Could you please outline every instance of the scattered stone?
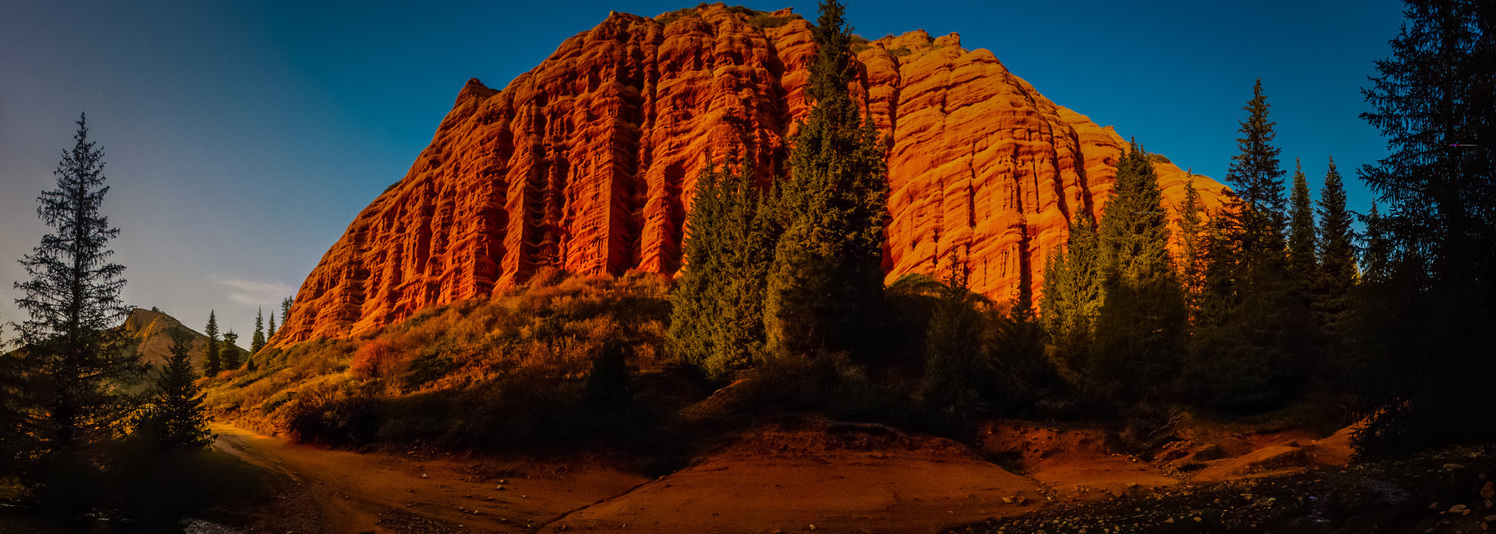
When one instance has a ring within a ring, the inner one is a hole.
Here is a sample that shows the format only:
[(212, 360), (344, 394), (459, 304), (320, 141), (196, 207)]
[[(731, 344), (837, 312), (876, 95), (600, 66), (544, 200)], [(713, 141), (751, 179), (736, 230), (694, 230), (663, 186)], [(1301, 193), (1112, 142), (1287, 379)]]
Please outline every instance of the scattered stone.
[(1174, 524), (1175, 522), (1173, 518), (1171, 517), (1172, 518), (1168, 518), (1163, 522), (1166, 524)]
[(1487, 522), (1496, 522), (1496, 515), (1491, 515), (1486, 517), (1482, 519)]
[(1449, 513), (1453, 514), (1465, 512), (1467, 510), (1467, 506), (1463, 504), (1456, 504), (1451, 507), (1448, 511)]
[(1482, 487), (1479, 493), (1482, 499), (1489, 500), (1496, 498), (1496, 483), (1489, 481)]
[(1192, 519), (1197, 523), (1202, 522), (1202, 518), (1198, 516), (1197, 516)]
[(1002, 500), (1005, 504), (1011, 504), (1015, 501), (1010, 497), (1003, 497)]
[(1464, 465), (1453, 463), (1445, 463), (1442, 468), (1446, 471), (1453, 471), (1465, 469)]
[(505, 486), (501, 485), (497, 485), (496, 488), (497, 491), (504, 491), (506, 490)]
[(428, 477), (428, 475), (424, 473), (423, 472), (420, 476), (420, 478), (425, 479), (429, 478)]
[(1428, 508), (1432, 510), (1436, 510), (1440, 508), (1440, 503), (1436, 502), (1431, 503)]

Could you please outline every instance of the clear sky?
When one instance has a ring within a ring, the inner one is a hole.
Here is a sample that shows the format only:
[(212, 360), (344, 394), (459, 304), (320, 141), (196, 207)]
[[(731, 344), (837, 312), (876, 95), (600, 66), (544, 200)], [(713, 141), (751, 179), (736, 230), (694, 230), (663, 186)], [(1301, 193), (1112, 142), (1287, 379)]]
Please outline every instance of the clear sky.
[[(157, 307), (200, 329), (210, 309), (217, 309), (220, 324), (249, 336), (256, 306), (277, 310), (359, 211), (408, 170), (469, 77), (497, 88), (545, 59), (565, 38), (593, 27), (613, 10), (651, 16), (694, 4), (645, 0), (538, 2), (209, 2), (4, 0), (0, 10), (0, 322), (19, 320), (12, 283), (25, 273), (15, 261), (32, 249), (46, 230), (35, 214), (37, 194), (56, 183), (51, 173), (70, 141), (79, 111), (87, 111), (92, 137), (105, 148), (110, 192), (103, 209), (122, 233), (112, 245), (129, 281), (124, 297), (132, 306)], [(1236, 2), (997, 1), (931, 2), (849, 0), (848, 17), (856, 32), (870, 38), (922, 28), (936, 36), (957, 31), (967, 49), (986, 48), (1053, 101), (1089, 116), (1200, 174), (1223, 179), (1254, 78), (1263, 78), (1287, 169), (1298, 156), (1316, 191), (1332, 154), (1347, 180), (1351, 205), (1361, 211), (1371, 202), (1354, 169), (1386, 155), (1385, 142), (1357, 115), (1366, 109), (1360, 91), (1401, 24), (1401, 3), (1391, 0), (1315, 0)], [(813, 20), (815, 1), (749, 1), (743, 4), (761, 11), (789, 7)]]

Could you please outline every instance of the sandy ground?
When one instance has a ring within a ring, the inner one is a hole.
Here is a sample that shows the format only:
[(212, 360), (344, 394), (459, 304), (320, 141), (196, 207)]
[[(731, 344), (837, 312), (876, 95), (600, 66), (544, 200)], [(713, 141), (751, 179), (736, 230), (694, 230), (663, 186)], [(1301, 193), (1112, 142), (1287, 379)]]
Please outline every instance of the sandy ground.
[(251, 531), (286, 532), (282, 527), (299, 532), (357, 533), (470, 532), (526, 532), (528, 527), (539, 527), (571, 511), (626, 492), (647, 479), (606, 467), (529, 461), (487, 462), (482, 466), (466, 460), (418, 459), (383, 453), (364, 454), (299, 445), (220, 423), (212, 426), (218, 448), (251, 462), (284, 473), (298, 484), (288, 489), (285, 501), (251, 523)]
[(284, 474), (295, 481), (278, 503), (258, 511), (249, 523), (251, 532), (297, 533), (556, 532), (760, 533), (781, 532), (936, 532), (951, 526), (1020, 515), (1064, 503), (1146, 495), (1186, 485), (1298, 472), (1312, 465), (1341, 464), (1348, 440), (1344, 432), (1319, 441), (1266, 443), (1249, 453), (1203, 463), (1204, 469), (1183, 480), (1165, 464), (1111, 452), (1102, 433), (1090, 430), (1050, 429), (1024, 424), (1003, 424), (990, 427), (979, 448), (991, 457), (1007, 456), (1022, 462), (1023, 475), (1004, 469), (961, 444), (946, 439), (900, 432), (886, 427), (807, 420), (772, 425), (726, 441), (731, 443), (677, 472), (653, 480), (594, 461), (536, 460), (532, 458), (421, 458), (411, 455), (334, 451), (295, 444), (223, 424), (214, 425), (220, 449)]
[(706, 533), (798, 532), (812, 530), (836, 532), (934, 532), (946, 526), (987, 518), (1021, 514), (1045, 502), (1036, 483), (979, 458), (959, 444), (939, 438), (906, 435), (873, 425), (835, 425), (829, 428), (776, 429), (758, 433), (683, 470), (657, 480), (611, 500), (574, 512), (550, 525), (548, 531)]

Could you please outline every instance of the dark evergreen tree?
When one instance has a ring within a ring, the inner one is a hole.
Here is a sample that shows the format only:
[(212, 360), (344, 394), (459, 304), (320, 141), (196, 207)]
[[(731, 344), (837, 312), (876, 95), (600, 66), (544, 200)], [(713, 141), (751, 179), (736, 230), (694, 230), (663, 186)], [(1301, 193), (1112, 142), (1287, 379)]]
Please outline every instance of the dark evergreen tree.
[(294, 301), (294, 297), (285, 297), (281, 303), (281, 315), (282, 321), (281, 320), (282, 327), (290, 322), (290, 314)]
[(689, 230), (685, 249), (686, 267), (671, 298), (673, 305), (670, 338), (675, 351), (686, 361), (700, 367), (711, 377), (722, 378), (735, 371), (747, 368), (762, 357), (765, 341), (763, 305), (766, 273), (771, 260), (776, 230), (749, 165), (743, 164), (734, 172), (709, 167), (702, 173), (687, 222)]
[(1289, 220), (1288, 245), (1288, 273), (1293, 284), (1292, 290), (1307, 304), (1318, 276), (1318, 247), (1313, 205), (1306, 177), (1303, 172), (1300, 162), (1296, 160), (1290, 200), (1291, 210)]
[(222, 370), (231, 370), (239, 368), (241, 363), (239, 349), (236, 345), (239, 336), (231, 329), (223, 335), (223, 345), (220, 350), (220, 362)]
[(277, 329), (276, 316), (273, 310), (268, 320), (267, 337), (267, 341), (275, 335)]
[(932, 314), (926, 335), (924, 375), (921, 390), (925, 402), (931, 407), (962, 419), (976, 406), (982, 379), (987, 375), (982, 367), (987, 358), (980, 352), (983, 347), (981, 317), (975, 308), (978, 297), (969, 290), (969, 266), (958, 253), (952, 252), (950, 270), (946, 277), (942, 295)]
[(103, 153), (89, 138), (85, 119), (80, 117), (73, 149), (64, 152), (56, 172), (57, 188), (41, 193), (37, 214), (53, 231), (43, 236), (38, 246), (20, 260), (30, 279), (13, 285), (22, 294), (15, 303), (30, 316), (17, 326), (22, 347), (10, 362), (23, 386), (10, 392), (21, 397), (8, 402), (21, 410), (13, 424), (21, 426), (21, 467), (39, 466), (63, 451), (86, 455), (92, 446), (119, 436), (123, 419), (138, 405), (123, 387), (146, 371), (135, 353), (122, 350), (122, 330), (112, 329), (129, 311), (120, 299), (124, 267), (110, 262), (109, 241), (119, 235), (99, 209), (109, 189), (105, 184)]
[(1198, 320), (1200, 300), (1205, 288), (1206, 253), (1211, 229), (1209, 221), (1204, 218), (1205, 207), (1194, 184), (1194, 176), (1191, 171), (1186, 179), (1184, 200), (1175, 208), (1179, 216), (1177, 237), (1179, 254), (1175, 261), (1192, 323)]
[(1392, 245), (1387, 235), (1386, 225), (1379, 213), (1377, 205), (1373, 202), (1365, 216), (1361, 218), (1365, 228), (1365, 233), (1361, 247), (1361, 260), (1364, 268), (1362, 278), (1363, 282), (1378, 283), (1384, 283), (1390, 281), (1392, 274)]
[(986, 351), (990, 363), (980, 370), (992, 374), (995, 382), (986, 395), (999, 413), (1028, 417), (1041, 417), (1049, 414), (1039, 412), (1040, 402), (1058, 397), (1065, 388), (1055, 365), (1048, 356), (1046, 348), (1049, 338), (1043, 325), (1034, 314), (1030, 282), (1021, 278), (1016, 297), (1005, 312), (994, 314)]
[(189, 359), (189, 348), (192, 334), (179, 327), (171, 332), (172, 342), (169, 358), (160, 369), (150, 403), (137, 418), (136, 433), (154, 441), (163, 449), (188, 448), (202, 448), (212, 443), (214, 436), (208, 431), (206, 414), (202, 404), (203, 396), (194, 383), (198, 376)]
[[(1390, 254), (1391, 274), (1378, 301), (1397, 302), (1397, 329), (1384, 329), (1376, 344), (1390, 348), (1396, 386), (1385, 391), (1372, 411), (1376, 418), (1356, 439), (1363, 452), (1401, 452), (1435, 444), (1496, 437), (1496, 411), (1471, 408), (1488, 403), (1490, 376), (1496, 376), (1496, 359), (1490, 356), (1496, 337), (1496, 247), (1489, 246), (1496, 237), (1496, 121), (1496, 8), (1487, 0), (1407, 0), (1404, 12), (1406, 19), (1397, 37), (1391, 41), (1392, 57), (1375, 63), (1380, 74), (1364, 92), (1371, 110), (1361, 115), (1387, 139), (1390, 154), (1375, 164), (1362, 167), (1359, 174), (1385, 206), (1381, 224)], [(1368, 260), (1368, 273), (1376, 267)]]
[(1305, 301), (1295, 296), (1287, 268), (1287, 249), (1283, 233), (1285, 218), (1282, 176), (1277, 157), (1280, 150), (1272, 145), (1274, 124), (1267, 119), (1268, 105), (1259, 80), (1251, 100), (1244, 109), (1249, 117), (1241, 123), (1240, 154), (1234, 157), (1227, 176), (1235, 195), (1213, 222), (1214, 227), (1208, 248), (1205, 282), (1184, 385), (1200, 400), (1224, 409), (1257, 410), (1280, 406), (1296, 394), (1308, 370), (1314, 368), (1312, 342), (1317, 336)]
[(1242, 256), (1249, 267), (1264, 263), (1280, 263), (1284, 255), (1284, 189), (1282, 181), (1284, 173), (1277, 158), (1281, 150), (1273, 145), (1275, 123), (1268, 120), (1269, 107), (1259, 78), (1254, 87), (1254, 97), (1243, 109), (1248, 112), (1248, 118), (1242, 122), (1239, 131), (1243, 136), (1237, 140), (1240, 153), (1234, 157), (1228, 170), (1227, 179), (1241, 205), (1229, 212), (1237, 221)]
[(1348, 297), (1358, 277), (1355, 244), (1356, 235), (1352, 227), (1352, 214), (1348, 209), (1341, 177), (1331, 157), (1318, 203), (1318, 215), (1317, 240), (1320, 247), (1318, 280), (1315, 293), (1315, 310), (1319, 317), (1319, 323), (1332, 333), (1341, 327), (1348, 309)]
[(1155, 172), (1148, 155), (1134, 144), (1118, 165), (1114, 195), (1107, 205), (1098, 231), (1104, 299), (1096, 320), (1095, 349), (1088, 372), (1092, 392), (1113, 400), (1136, 401), (1155, 396), (1159, 391), (1158, 385), (1171, 379), (1179, 370), (1188, 326), (1188, 312), (1179, 280), (1173, 269), (1169, 247), (1170, 230)]
[(208, 337), (205, 347), (205, 352), (202, 363), (203, 375), (209, 377), (215, 376), (223, 369), (219, 339), (219, 332), (214, 311), (210, 310), (210, 316), (203, 333)]
[(886, 186), (882, 144), (872, 123), (864, 120), (847, 89), (855, 73), (851, 49), (852, 36), (843, 19), (843, 6), (834, 0), (821, 3), (821, 13), (813, 34), (818, 50), (811, 67), (807, 95), (814, 104), (792, 143), (789, 180), (783, 183), (779, 212), (783, 217), (783, 233), (777, 244), (766, 293), (765, 321), (768, 343), (774, 352), (793, 356), (867, 349), (883, 293), (882, 252)]
[(1080, 373), (1090, 359), (1094, 321), (1098, 314), (1102, 303), (1102, 282), (1097, 235), (1094, 223), (1088, 212), (1083, 210), (1076, 213), (1071, 221), (1066, 246), (1049, 257), (1046, 262), (1043, 294), (1040, 300), (1041, 320), (1056, 349), (1056, 359), (1060, 375), (1073, 384), (1078, 383)]
[(266, 338), (264, 329), (263, 312), (262, 308), (257, 311), (255, 323), (255, 329), (252, 335), (252, 346), (250, 351), (250, 355), (256, 354), (266, 345)]

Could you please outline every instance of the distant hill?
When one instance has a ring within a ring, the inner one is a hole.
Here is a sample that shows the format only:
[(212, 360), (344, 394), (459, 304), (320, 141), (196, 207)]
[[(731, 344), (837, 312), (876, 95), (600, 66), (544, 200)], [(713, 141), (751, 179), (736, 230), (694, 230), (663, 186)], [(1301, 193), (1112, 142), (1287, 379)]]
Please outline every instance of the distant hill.
[[(135, 308), (120, 327), (129, 335), (127, 350), (132, 350), (140, 354), (143, 362), (158, 366), (169, 358), (172, 341), (170, 334), (171, 329), (181, 327), (190, 332), (193, 338), (189, 354), (194, 368), (200, 371), (202, 359), (207, 341), (207, 336), (182, 324), (179, 320), (155, 308)], [(241, 347), (242, 354), (249, 352)]]

